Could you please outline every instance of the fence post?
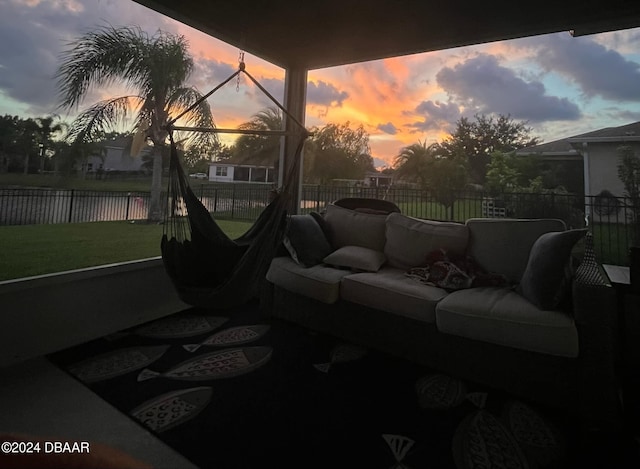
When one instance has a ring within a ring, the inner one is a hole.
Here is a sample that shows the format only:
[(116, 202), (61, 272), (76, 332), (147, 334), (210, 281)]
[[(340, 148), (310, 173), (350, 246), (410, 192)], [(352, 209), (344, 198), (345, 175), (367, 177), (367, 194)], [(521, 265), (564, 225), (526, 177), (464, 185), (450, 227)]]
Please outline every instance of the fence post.
[(68, 223), (72, 223), (73, 202), (74, 200), (74, 189), (71, 189), (70, 194), (69, 214), (68, 219)]
[(233, 184), (232, 187), (232, 198), (231, 215), (231, 219), (235, 218), (234, 217), (235, 207), (235, 200), (236, 184)]
[(453, 191), (449, 191), (449, 195), (448, 200), (451, 201), (449, 217), (449, 218), (452, 222), (454, 219), (454, 207), (455, 201)]
[(131, 193), (128, 193), (127, 196), (126, 212), (125, 216), (125, 220), (129, 220), (130, 206)]
[(218, 191), (218, 190), (217, 186), (215, 189), (214, 187), (214, 197), (213, 212), (215, 213), (217, 210)]

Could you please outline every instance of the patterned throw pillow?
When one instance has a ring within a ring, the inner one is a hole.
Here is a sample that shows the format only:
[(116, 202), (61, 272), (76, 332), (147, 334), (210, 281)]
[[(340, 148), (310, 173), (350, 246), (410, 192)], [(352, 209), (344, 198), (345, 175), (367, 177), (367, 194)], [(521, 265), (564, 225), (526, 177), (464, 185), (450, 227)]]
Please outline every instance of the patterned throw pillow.
[(449, 253), (442, 249), (430, 252), (426, 260), (426, 266), (411, 268), (405, 274), (427, 285), (436, 286), (451, 291), (474, 287), (492, 286), (499, 287), (509, 286), (506, 277), (500, 274), (486, 272), (473, 258)]
[(453, 263), (449, 261), (437, 261), (427, 267), (410, 268), (406, 275), (417, 280), (426, 285), (434, 286), (451, 291), (468, 288), (471, 286), (473, 279), (457, 266)]

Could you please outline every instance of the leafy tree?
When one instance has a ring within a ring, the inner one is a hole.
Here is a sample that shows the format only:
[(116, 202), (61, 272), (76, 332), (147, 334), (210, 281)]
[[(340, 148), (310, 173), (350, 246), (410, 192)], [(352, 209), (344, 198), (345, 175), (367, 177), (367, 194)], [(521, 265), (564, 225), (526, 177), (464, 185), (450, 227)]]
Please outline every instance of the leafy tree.
[(313, 129), (314, 135), (306, 144), (304, 152), (304, 163), (305, 179), (310, 182), (327, 183), (334, 179), (364, 179), (366, 172), (375, 170), (373, 159), (370, 154), (369, 136), (362, 125), (352, 130), (349, 122), (342, 124), (330, 123), (321, 128)]
[(492, 154), (490, 162), (487, 167), (486, 180), (486, 187), (490, 192), (497, 193), (505, 192), (509, 190), (514, 190), (519, 186), (518, 182), (521, 174), (514, 166), (514, 156), (498, 151)]
[(19, 128), (21, 119), (17, 116), (3, 115), (5, 116), (0, 117), (0, 172), (7, 172), (14, 164), (18, 151)]
[(21, 152), (24, 157), (23, 171), (25, 175), (29, 172), (30, 164), (30, 155), (38, 155), (38, 148), (36, 142), (39, 129), (38, 123), (34, 120), (30, 118), (18, 121), (18, 131), (16, 143)]
[(494, 152), (500, 152), (507, 153), (522, 148), (538, 144), (540, 140), (536, 137), (531, 137), (532, 128), (526, 126), (526, 122), (516, 122), (509, 116), (500, 115), (496, 118), (480, 114), (475, 116), (475, 122), (464, 117), (460, 118), (449, 138), (440, 143), (445, 155), (466, 159), (469, 164), (470, 175), (472, 182), (479, 184), (485, 184), (487, 167)]
[[(153, 144), (153, 172), (150, 204), (148, 217), (152, 221), (162, 220), (160, 198), (163, 167), (162, 154), (168, 138), (167, 124), (175, 117), (197, 101), (202, 95), (194, 88), (185, 85), (194, 67), (185, 38), (159, 31), (151, 37), (138, 27), (115, 28), (111, 26), (105, 26), (96, 31), (88, 32), (72, 43), (62, 55), (62, 62), (56, 74), (60, 98), (60, 106), (64, 109), (76, 109), (92, 86), (104, 86), (119, 82), (128, 86), (135, 94), (100, 101), (82, 112), (71, 125), (68, 136), (73, 142), (81, 144), (96, 142), (100, 133), (127, 122), (129, 115), (134, 114), (134, 129)], [(183, 116), (184, 124), (200, 127), (213, 127), (213, 119), (209, 105), (206, 100)], [(216, 138), (215, 134), (203, 132), (191, 134), (190, 138), (201, 142)]]
[(233, 155), (233, 148), (227, 145), (219, 145), (214, 152), (212, 158), (213, 161), (227, 161), (231, 159)]
[[(307, 141), (304, 152), (304, 180), (309, 181), (326, 183), (334, 179), (363, 179), (366, 171), (375, 170), (369, 147), (368, 135), (362, 126), (352, 130), (348, 122), (344, 124), (328, 124), (321, 128), (313, 128), (314, 136)], [(220, 146), (216, 153), (216, 159), (229, 159), (232, 163), (271, 166), (277, 168), (280, 154), (280, 137), (268, 135), (241, 135), (230, 150)], [(281, 111), (275, 107), (269, 107), (255, 114), (250, 121), (243, 124), (239, 128), (247, 130), (270, 131), (283, 130), (283, 120)]]
[(625, 190), (625, 196), (630, 200), (632, 212), (632, 224), (634, 235), (634, 244), (640, 246), (640, 158), (628, 144), (617, 148), (619, 156), (618, 171), (618, 175), (624, 186)]
[(441, 157), (435, 159), (431, 166), (428, 183), (430, 189), (437, 201), (446, 207), (451, 207), (456, 199), (456, 194), (463, 190), (467, 184), (468, 174), (465, 163), (459, 159)]
[(330, 123), (319, 129), (315, 129), (313, 140), (317, 149), (321, 151), (333, 148), (341, 150), (346, 157), (354, 161), (361, 155), (366, 154), (370, 154), (369, 135), (360, 124), (357, 128), (352, 129), (349, 121), (343, 124)]
[(204, 172), (208, 173), (209, 164), (212, 160), (210, 154), (200, 148), (196, 146), (192, 146), (183, 153), (183, 159), (184, 165), (189, 172)]

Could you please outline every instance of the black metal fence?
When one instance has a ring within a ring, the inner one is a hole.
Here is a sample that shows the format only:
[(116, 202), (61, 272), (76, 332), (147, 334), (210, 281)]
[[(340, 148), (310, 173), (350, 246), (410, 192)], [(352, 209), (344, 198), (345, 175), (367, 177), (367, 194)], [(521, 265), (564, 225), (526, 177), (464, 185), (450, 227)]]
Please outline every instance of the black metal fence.
[[(478, 192), (451, 192), (435, 193), (421, 189), (304, 185), (301, 194), (301, 208), (303, 212), (322, 211), (327, 204), (344, 197), (363, 197), (384, 199), (396, 203), (404, 214), (419, 218), (464, 222), (468, 218), (489, 217), (533, 218), (561, 218), (569, 228), (584, 227), (587, 215), (593, 233), (599, 260), (604, 263), (628, 265), (628, 248), (640, 234), (639, 218), (640, 208), (633, 206), (630, 199), (620, 198), (541, 193), (517, 193), (489, 194)], [(140, 220), (148, 218), (149, 192), (107, 192), (55, 189), (0, 189), (0, 225), (14, 225), (126, 220)], [(272, 186), (265, 184), (193, 184), (194, 191), (206, 207), (219, 219), (255, 220), (268, 203)]]
[(144, 219), (147, 217), (149, 197), (149, 193), (113, 192), (105, 192), (68, 189), (0, 189), (0, 225), (54, 224), (59, 223), (71, 223)]

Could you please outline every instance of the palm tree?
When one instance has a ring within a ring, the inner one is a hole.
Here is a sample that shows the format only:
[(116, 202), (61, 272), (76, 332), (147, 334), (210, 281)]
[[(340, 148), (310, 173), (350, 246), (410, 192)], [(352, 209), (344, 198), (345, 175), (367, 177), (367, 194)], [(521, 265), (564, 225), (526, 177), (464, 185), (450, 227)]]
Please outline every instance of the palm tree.
[[(254, 135), (242, 135), (235, 142), (232, 160), (236, 163), (262, 165), (268, 166), (277, 165), (279, 159), (280, 141), (280, 137), (276, 136)], [(245, 130), (276, 131), (283, 130), (283, 119), (281, 111), (277, 107), (273, 106), (264, 109), (252, 116), (251, 120), (245, 123), (241, 124), (239, 128)]]
[[(92, 142), (106, 130), (115, 129), (118, 124), (126, 123), (129, 115), (135, 113), (133, 127), (137, 134), (153, 146), (153, 170), (150, 207), (148, 217), (150, 221), (158, 222), (162, 219), (160, 198), (162, 174), (162, 149), (166, 144), (168, 134), (167, 125), (173, 117), (184, 111), (201, 98), (201, 94), (194, 88), (185, 85), (194, 67), (193, 59), (188, 52), (188, 44), (183, 36), (176, 36), (160, 31), (151, 37), (138, 27), (115, 28), (110, 25), (79, 37), (62, 55), (62, 62), (56, 74), (62, 108), (70, 110), (78, 107), (91, 86), (111, 85), (119, 81), (135, 92), (135, 94), (100, 101), (81, 113), (72, 124), (68, 134), (71, 141), (79, 143)], [(182, 117), (186, 126), (213, 127), (213, 118), (207, 101), (203, 101)], [(218, 139), (213, 133), (192, 133), (189, 138), (193, 141), (209, 141)], [(131, 151), (136, 156), (138, 147)]]
[(68, 126), (63, 122), (54, 123), (54, 120), (60, 120), (60, 116), (53, 114), (46, 117), (40, 117), (35, 119), (37, 126), (37, 130), (35, 130), (39, 146), (40, 172), (44, 171), (45, 158), (48, 150), (52, 150), (53, 144), (52, 138), (54, 134), (63, 132)]
[(436, 143), (427, 146), (426, 142), (417, 141), (419, 142), (403, 148), (399, 154), (395, 157), (394, 166), (396, 169), (396, 176), (400, 178), (417, 182), (421, 186), (425, 186), (429, 178), (430, 169), (432, 164), (438, 156), (439, 145)]

